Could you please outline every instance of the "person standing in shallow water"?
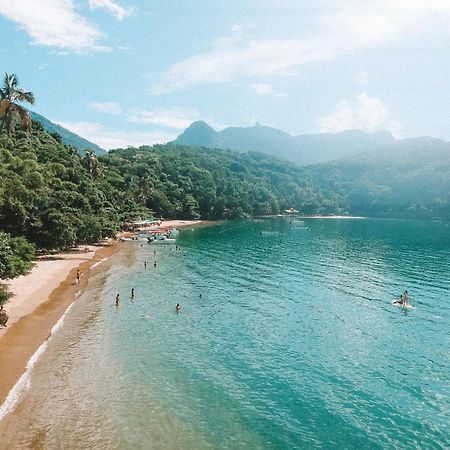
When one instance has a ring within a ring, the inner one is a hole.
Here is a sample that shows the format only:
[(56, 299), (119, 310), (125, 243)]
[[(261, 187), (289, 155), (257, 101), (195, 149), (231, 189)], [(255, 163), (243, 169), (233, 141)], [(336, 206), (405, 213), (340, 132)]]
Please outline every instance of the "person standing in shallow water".
[(181, 308), (180, 304), (178, 302), (176, 306), (176, 311), (177, 313), (180, 312)]
[(119, 292), (116, 296), (115, 301), (116, 308), (117, 307), (120, 305), (120, 297)]
[(78, 284), (80, 282), (80, 278), (81, 274), (80, 269), (77, 269), (76, 280)]
[(147, 261), (144, 261), (144, 268), (148, 267), (147, 266)]
[(131, 291), (131, 298), (133, 299), (135, 295), (135, 288), (132, 288)]
[(154, 264), (155, 269), (157, 266), (157, 262), (155, 259)]

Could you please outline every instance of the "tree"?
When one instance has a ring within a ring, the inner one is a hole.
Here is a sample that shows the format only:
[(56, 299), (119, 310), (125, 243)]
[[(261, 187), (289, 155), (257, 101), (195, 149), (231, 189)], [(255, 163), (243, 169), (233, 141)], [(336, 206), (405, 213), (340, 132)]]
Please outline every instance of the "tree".
[(2, 87), (0, 89), (0, 118), (2, 121), (0, 125), (0, 132), (2, 131), (6, 122), (8, 134), (10, 134), (14, 127), (16, 118), (18, 119), (24, 129), (30, 131), (32, 126), (32, 121), (27, 111), (15, 102), (26, 102), (34, 105), (35, 98), (32, 92), (18, 88), (18, 80), (15, 74), (8, 75), (6, 72)]
[(87, 149), (83, 158), (83, 163), (86, 168), (90, 174), (93, 180), (97, 180), (98, 178), (102, 177), (103, 173), (103, 169), (102, 165), (99, 161), (94, 151), (90, 149)]
[(22, 237), (12, 237), (9, 233), (0, 232), (0, 278), (5, 279), (13, 278), (26, 273), (31, 269), (33, 260), (35, 255), (35, 246)]

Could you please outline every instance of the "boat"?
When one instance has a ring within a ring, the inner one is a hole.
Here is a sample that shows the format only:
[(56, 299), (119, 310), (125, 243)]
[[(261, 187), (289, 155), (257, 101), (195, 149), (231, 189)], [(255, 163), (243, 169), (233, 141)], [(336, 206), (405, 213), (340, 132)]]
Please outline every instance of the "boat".
[(310, 229), (306, 226), (304, 221), (302, 220), (291, 220), (290, 223), (290, 230), (293, 231), (306, 231)]
[(148, 243), (153, 244), (173, 244), (177, 241), (175, 240), (177, 239), (168, 237), (166, 235), (160, 234), (153, 234), (146, 239), (148, 239)]
[(176, 238), (179, 234), (179, 230), (175, 228), (173, 228), (169, 230), (168, 235), (169, 238)]

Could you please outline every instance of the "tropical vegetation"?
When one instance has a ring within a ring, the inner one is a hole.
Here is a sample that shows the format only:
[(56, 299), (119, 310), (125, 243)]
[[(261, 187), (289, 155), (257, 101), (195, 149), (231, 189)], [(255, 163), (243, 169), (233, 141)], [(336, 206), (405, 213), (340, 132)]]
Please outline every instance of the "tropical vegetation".
[(9, 134), (14, 131), (17, 122), (19, 122), (22, 129), (30, 131), (32, 122), (28, 111), (16, 102), (26, 102), (30, 104), (33, 104), (35, 100), (33, 93), (18, 87), (18, 79), (16, 75), (6, 73), (4, 79), (2, 87), (0, 89), (0, 133), (6, 124), (6, 128)]
[[(450, 220), (450, 144), (433, 139), (419, 139), (398, 143), (382, 151), (373, 151), (326, 164), (302, 166), (262, 153), (212, 149), (171, 144), (112, 150), (106, 155), (98, 155), (90, 149), (82, 154), (70, 145), (64, 145), (58, 134), (45, 132), (40, 122), (33, 122), (33, 127), (23, 127), (20, 111), (27, 111), (16, 102), (34, 102), (34, 94), (18, 87), (17, 76), (7, 74), (0, 92), (2, 105), (0, 120), (7, 125), (0, 134), (0, 279), (7, 279), (24, 273), (30, 268), (36, 252), (63, 249), (80, 244), (92, 243), (116, 234), (122, 222), (131, 219), (156, 217), (194, 219), (243, 219), (259, 215), (273, 215), (293, 206), (303, 214), (354, 214), (378, 217), (395, 217)], [(7, 296), (0, 288), (0, 304)]]

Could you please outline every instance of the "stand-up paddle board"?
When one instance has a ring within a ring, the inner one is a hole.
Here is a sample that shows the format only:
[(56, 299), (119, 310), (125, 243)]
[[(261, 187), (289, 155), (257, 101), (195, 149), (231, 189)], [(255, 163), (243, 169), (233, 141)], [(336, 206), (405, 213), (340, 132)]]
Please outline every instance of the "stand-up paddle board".
[(396, 300), (395, 300), (391, 303), (395, 306), (406, 309), (415, 309), (415, 306), (409, 304), (407, 305), (403, 305)]

